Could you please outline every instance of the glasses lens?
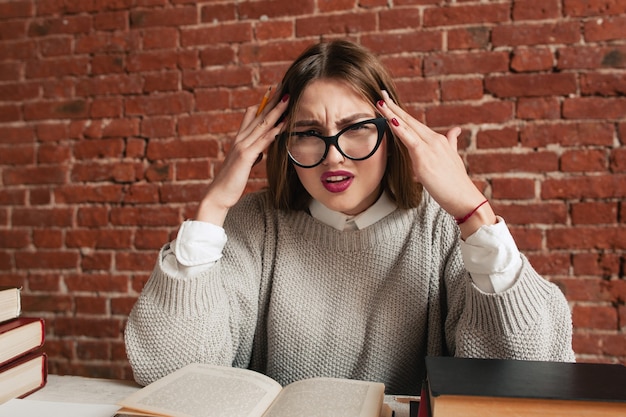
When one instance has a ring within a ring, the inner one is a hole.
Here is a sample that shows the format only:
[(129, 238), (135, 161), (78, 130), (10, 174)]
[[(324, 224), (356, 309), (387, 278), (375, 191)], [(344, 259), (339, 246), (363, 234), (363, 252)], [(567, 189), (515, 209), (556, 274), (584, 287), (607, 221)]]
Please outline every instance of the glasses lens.
[(322, 137), (315, 131), (296, 132), (286, 135), (287, 139), (287, 149), (292, 159), (299, 165), (305, 167), (311, 167), (316, 165), (321, 162), (324, 157), (328, 146), (336, 142), (341, 153), (350, 159), (357, 160), (365, 159), (371, 156), (379, 144), (385, 129), (385, 124), (384, 119), (380, 118), (356, 123), (344, 129), (334, 137)]
[(324, 140), (308, 132), (297, 133), (288, 136), (287, 149), (291, 157), (299, 164), (305, 166), (312, 166), (318, 163), (324, 156), (326, 145)]
[(374, 150), (377, 144), (378, 138), (378, 128), (374, 122), (367, 122), (365, 123), (359, 123), (350, 127), (341, 134), (338, 139), (338, 144), (343, 153), (351, 159), (362, 159), (368, 157)]

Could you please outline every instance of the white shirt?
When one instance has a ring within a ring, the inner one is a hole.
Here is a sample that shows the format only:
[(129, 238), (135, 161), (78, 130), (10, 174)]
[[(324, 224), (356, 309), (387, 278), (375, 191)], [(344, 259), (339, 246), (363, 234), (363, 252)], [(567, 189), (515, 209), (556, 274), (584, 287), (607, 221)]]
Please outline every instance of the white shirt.
[[(522, 266), (522, 262), (519, 251), (507, 226), (502, 217), (497, 217), (497, 224), (481, 226), (476, 232), (460, 243), (461, 252), (464, 263), (475, 285), (481, 290), (488, 293), (501, 292), (511, 287), (517, 278)], [(187, 220), (180, 227), (177, 237), (172, 243), (169, 250), (164, 253), (163, 266), (167, 273), (181, 278), (199, 273), (211, 267), (222, 255), (222, 251), (228, 239), (223, 228), (206, 222)], [(314, 199), (309, 207), (311, 215), (318, 220), (338, 230), (353, 230), (366, 228), (394, 211), (398, 207), (384, 192), (376, 203), (358, 215), (350, 216), (329, 209)]]

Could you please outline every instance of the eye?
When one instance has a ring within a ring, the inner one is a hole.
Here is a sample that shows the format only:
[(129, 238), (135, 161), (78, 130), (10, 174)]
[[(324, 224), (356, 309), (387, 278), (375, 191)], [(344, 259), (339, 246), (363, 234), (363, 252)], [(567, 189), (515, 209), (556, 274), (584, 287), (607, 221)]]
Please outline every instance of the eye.
[(295, 136), (296, 135), (300, 137), (309, 137), (313, 136), (318, 137), (316, 136), (321, 136), (321, 133), (315, 130), (311, 129), (310, 130), (299, 132), (295, 132)]

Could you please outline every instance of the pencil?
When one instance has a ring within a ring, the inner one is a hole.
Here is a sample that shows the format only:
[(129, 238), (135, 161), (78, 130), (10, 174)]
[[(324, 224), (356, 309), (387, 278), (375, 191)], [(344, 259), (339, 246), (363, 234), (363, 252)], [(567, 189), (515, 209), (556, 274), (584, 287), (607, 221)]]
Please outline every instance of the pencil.
[(271, 94), (272, 87), (270, 86), (264, 95), (262, 99), (261, 103), (260, 103), (256, 113), (256, 116), (260, 115), (261, 113), (264, 109), (267, 104), (270, 97), (270, 92)]

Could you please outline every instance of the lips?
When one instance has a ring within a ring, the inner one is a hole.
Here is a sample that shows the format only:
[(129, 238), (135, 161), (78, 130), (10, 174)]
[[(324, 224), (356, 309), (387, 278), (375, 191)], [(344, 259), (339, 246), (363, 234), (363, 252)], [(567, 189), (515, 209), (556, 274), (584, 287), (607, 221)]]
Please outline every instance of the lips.
[(355, 176), (351, 173), (346, 171), (329, 171), (324, 173), (323, 173), (320, 179), (323, 185), (329, 192), (336, 193), (342, 192), (349, 188)]

